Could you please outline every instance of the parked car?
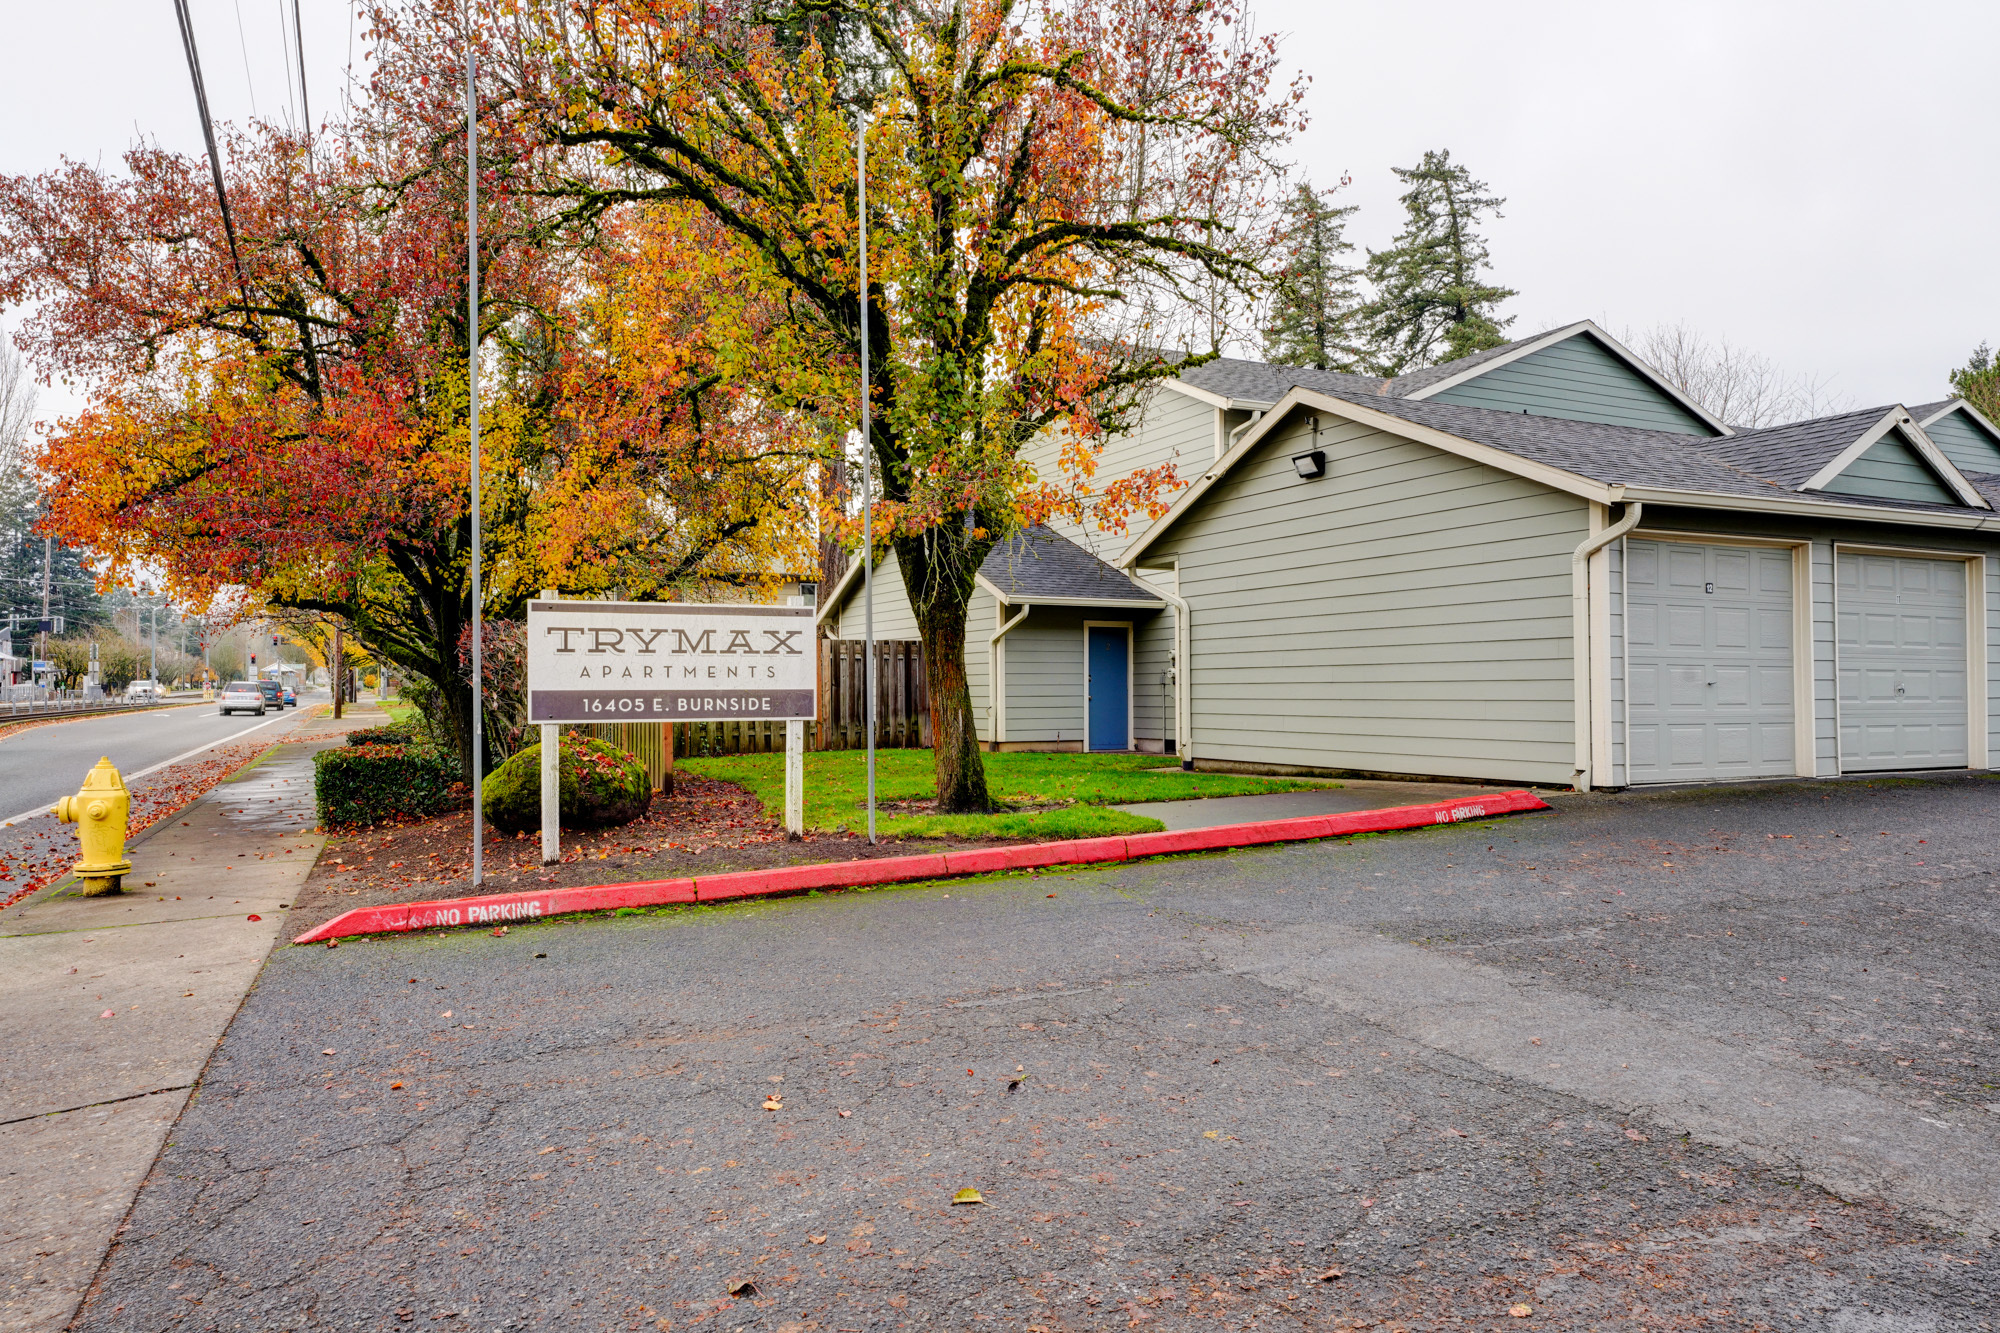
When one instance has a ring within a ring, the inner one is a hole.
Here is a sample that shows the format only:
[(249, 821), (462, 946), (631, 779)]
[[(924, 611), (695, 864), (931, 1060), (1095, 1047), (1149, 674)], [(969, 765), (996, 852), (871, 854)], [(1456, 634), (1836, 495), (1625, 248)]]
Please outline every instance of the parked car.
[(287, 685), (283, 690), (283, 702), (285, 707), (296, 707), (298, 704), (298, 698), (294, 689)]
[(222, 715), (230, 715), (240, 711), (251, 712), (261, 716), (266, 710), (267, 703), (265, 694), (258, 683), (243, 681), (233, 681), (224, 686), (218, 696), (219, 710)]

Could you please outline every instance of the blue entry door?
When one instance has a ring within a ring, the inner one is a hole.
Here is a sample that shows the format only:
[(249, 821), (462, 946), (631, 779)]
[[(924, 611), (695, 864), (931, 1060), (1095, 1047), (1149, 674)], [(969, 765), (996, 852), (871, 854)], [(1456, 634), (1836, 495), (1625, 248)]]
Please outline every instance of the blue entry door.
[(1129, 724), (1130, 696), (1129, 630), (1123, 626), (1107, 627), (1087, 627), (1087, 678), (1086, 682), (1087, 748), (1096, 751), (1122, 751), (1130, 748)]

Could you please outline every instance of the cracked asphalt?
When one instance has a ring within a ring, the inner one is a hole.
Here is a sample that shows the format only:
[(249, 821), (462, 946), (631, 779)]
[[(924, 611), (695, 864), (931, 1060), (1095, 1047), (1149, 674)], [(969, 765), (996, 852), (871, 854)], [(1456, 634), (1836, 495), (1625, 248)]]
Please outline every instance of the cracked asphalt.
[(610, 917), (279, 951), (219, 1047), (77, 1322), (83, 1330), (678, 1329), (1551, 1328), (1993, 1329), (2000, 1306), (2000, 1122), (1997, 783), (1968, 778), (1554, 799), (1556, 815), (1103, 869)]

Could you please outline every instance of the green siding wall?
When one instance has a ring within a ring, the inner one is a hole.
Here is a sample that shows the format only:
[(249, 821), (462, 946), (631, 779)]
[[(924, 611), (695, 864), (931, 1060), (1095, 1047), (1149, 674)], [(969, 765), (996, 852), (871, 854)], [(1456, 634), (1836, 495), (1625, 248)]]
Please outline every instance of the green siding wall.
[(1959, 411), (1954, 411), (1923, 428), (1925, 432), (1952, 463), (1962, 470), (1990, 474), (2000, 474), (2000, 442), (1974, 421)]
[(1007, 693), (1005, 743), (1081, 743), (1084, 727), (1084, 668), (1083, 619), (1111, 618), (1104, 613), (1070, 608), (1038, 608), (1002, 641), (1004, 682)]
[[(891, 551), (882, 558), (873, 571), (873, 628), (876, 639), (915, 639), (919, 637), (913, 611), (909, 602), (895, 554)], [(864, 612), (862, 582), (857, 578), (845, 603), (837, 614), (838, 636), (844, 639), (860, 639), (864, 637)]]
[(991, 594), (976, 586), (967, 606), (967, 631), (964, 651), (969, 693), (975, 722), (975, 736), (982, 741), (991, 739), (993, 722), (991, 705), (993, 697), (990, 685), (991, 634), (1005, 621), (995, 618), (1008, 613)]
[(1716, 432), (1586, 334), (1579, 334), (1428, 397), (1428, 401), (1712, 437)]
[[(1175, 484), (1159, 494), (1167, 502), (1206, 472), (1214, 461), (1216, 408), (1163, 386), (1153, 390), (1132, 430), (1107, 439), (1088, 487), (1093, 491), (1145, 469), (1174, 464)], [(1057, 518), (1050, 523), (1057, 532), (1112, 564), (1153, 524), (1143, 511), (1130, 515), (1123, 533), (1088, 522), (1081, 526)], [(1074, 481), (1060, 468), (1061, 433), (1049, 430), (1036, 438), (1024, 452), (1040, 482), (1067, 486)], [(1248, 414), (1231, 414), (1240, 421)]]
[[(1135, 614), (1133, 658), (1133, 726), (1136, 748), (1165, 752), (1165, 743), (1174, 739), (1172, 670), (1175, 635), (1175, 612), (1171, 606), (1160, 612)], [(1155, 572), (1150, 576), (1171, 592), (1171, 573)], [(1142, 571), (1139, 576), (1143, 582), (1149, 577)]]
[(1147, 560), (1157, 565), (1180, 559), (1181, 593), (1192, 609), (1192, 756), (1205, 759), (1531, 782), (1568, 782), (1573, 775), (1570, 553), (1589, 531), (1585, 501), (1397, 436), (1349, 424), (1320, 433), (1330, 470), (1320, 481), (1298, 479), (1288, 458), (1308, 441), (1304, 426), (1283, 428), (1232, 472)]
[(1828, 492), (1866, 497), (1956, 505), (1961, 503), (1897, 431), (1892, 430), (1851, 463), (1822, 489)]

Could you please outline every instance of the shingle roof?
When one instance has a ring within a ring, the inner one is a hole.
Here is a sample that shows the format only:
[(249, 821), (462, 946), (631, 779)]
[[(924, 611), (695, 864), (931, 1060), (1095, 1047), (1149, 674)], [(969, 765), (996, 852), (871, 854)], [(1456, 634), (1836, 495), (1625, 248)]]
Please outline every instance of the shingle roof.
[(1528, 337), (1518, 339), (1462, 357), (1410, 372), (1388, 381), (1385, 391), (1386, 396), (1404, 397), (1425, 387), (1512, 352), (1522, 346), (1570, 325), (1554, 326)]
[(1161, 604), (1158, 594), (1046, 527), (1036, 525), (995, 547), (980, 567), (980, 576), (1004, 593), (1010, 603), (1032, 602), (1039, 597)]
[(1181, 381), (1214, 394), (1252, 402), (1275, 403), (1295, 386), (1328, 392), (1374, 395), (1388, 382), (1375, 377), (1230, 358), (1218, 358), (1178, 375)]
[(1910, 406), (1908, 409), (1913, 418), (1920, 423), (1957, 402), (1956, 397), (1929, 403)]
[(1752, 431), (1740, 431), (1735, 436), (1703, 441), (1702, 450), (1758, 475), (1791, 487), (1801, 486), (1894, 409), (1894, 405), (1886, 405)]
[(1393, 379), (1221, 357), (1178, 375), (1180, 381), (1230, 398), (1275, 403), (1293, 386), (1346, 394), (1363, 393), (1386, 397), (1401, 397), (1505, 355), (1571, 325), (1563, 325), (1453, 360), (1407, 373)]
[[(1733, 437), (1710, 438), (1408, 399), (1328, 393), (1360, 406), (1501, 450), (1605, 484), (1728, 495), (1779, 497), (1842, 507), (1881, 507), (1964, 514), (1962, 506), (1851, 496), (1794, 489), (1890, 410), (1880, 408)], [(1999, 507), (2000, 476), (1972, 476), (1973, 485)], [(1742, 446), (1772, 436), (1763, 452)]]

